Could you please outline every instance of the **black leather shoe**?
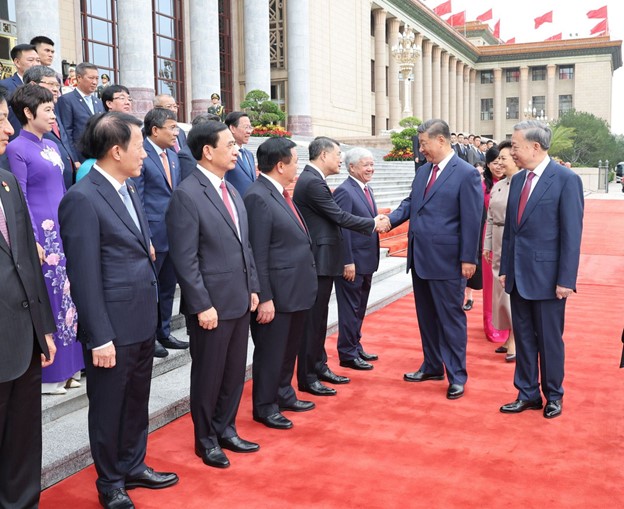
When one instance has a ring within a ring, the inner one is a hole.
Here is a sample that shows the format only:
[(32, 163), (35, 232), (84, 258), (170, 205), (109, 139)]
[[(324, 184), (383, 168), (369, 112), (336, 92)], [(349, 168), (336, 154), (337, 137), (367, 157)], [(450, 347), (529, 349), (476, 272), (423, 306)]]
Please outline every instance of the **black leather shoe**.
[(167, 357), (170, 353), (157, 341), (155, 341), (155, 344), (154, 357), (161, 358)]
[(504, 346), (501, 346), (495, 349), (495, 353), (507, 353), (508, 349), (508, 348)]
[(125, 486), (127, 490), (140, 487), (152, 489), (159, 489), (166, 488), (175, 484), (180, 480), (175, 473), (163, 472), (157, 472), (148, 467), (144, 472), (137, 476), (131, 477), (126, 479)]
[(352, 360), (340, 361), (340, 366), (356, 370), (371, 370), (375, 367), (373, 365), (358, 357)]
[(549, 419), (557, 417), (561, 415), (562, 411), (562, 400), (560, 399), (558, 400), (548, 401), (544, 409), (543, 413), (544, 417)]
[(300, 400), (296, 400), (293, 404), (286, 406), (280, 406), (279, 409), (281, 411), (304, 412), (309, 411), (315, 408), (315, 403), (310, 401)]
[(466, 311), (470, 311), (473, 307), (474, 301), (471, 299), (470, 299), (466, 301), (466, 302), (463, 306), (463, 310)]
[(279, 429), (289, 429), (293, 427), (293, 423), (288, 419), (278, 412), (266, 417), (262, 417), (254, 416), (253, 419), (257, 422), (261, 423), (270, 428)]
[(243, 439), (236, 435), (236, 436), (224, 438), (220, 438), (218, 441), (222, 449), (225, 449), (240, 453), (249, 453), (258, 451), (260, 447), (259, 444), (248, 441)]
[(320, 381), (316, 381), (311, 384), (307, 386), (299, 386), (299, 391), (306, 392), (310, 393), (317, 396), (333, 396), (337, 394), (337, 391), (334, 389), (323, 385)]
[(359, 352), (359, 357), (364, 360), (369, 362), (378, 360), (378, 355), (374, 354), (369, 354), (362, 350), (362, 351)]
[(450, 384), (447, 393), (446, 398), (452, 400), (461, 398), (464, 394), (464, 385), (462, 384)]
[(319, 379), (329, 383), (338, 384), (346, 384), (350, 382), (350, 378), (342, 376), (333, 373), (329, 368), (319, 375)]
[(444, 380), (444, 375), (429, 374), (419, 370), (412, 373), (408, 373), (404, 374), (404, 380), (410, 382), (420, 382), (430, 380)]
[(230, 466), (230, 463), (227, 457), (223, 452), (220, 446), (218, 446), (208, 449), (195, 449), (195, 454), (201, 458), (204, 464), (214, 467), (219, 468), (226, 468)]
[(171, 335), (167, 338), (158, 339), (158, 342), (163, 346), (168, 349), (189, 349), (189, 342), (181, 341)]
[(518, 399), (511, 403), (506, 404), (500, 407), (500, 412), (505, 413), (518, 413), (522, 412), (526, 410), (537, 410), (541, 409), (543, 405), (541, 398), (534, 400), (522, 400)]
[(134, 509), (135, 507), (132, 501), (124, 488), (116, 488), (103, 493), (99, 492), (98, 497), (100, 504), (107, 509)]

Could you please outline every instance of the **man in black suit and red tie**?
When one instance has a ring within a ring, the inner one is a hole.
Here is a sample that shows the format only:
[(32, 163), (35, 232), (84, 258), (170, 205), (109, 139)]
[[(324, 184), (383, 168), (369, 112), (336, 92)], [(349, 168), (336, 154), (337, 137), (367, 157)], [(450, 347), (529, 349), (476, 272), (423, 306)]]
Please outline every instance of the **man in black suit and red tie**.
[(235, 168), (226, 174), (226, 180), (235, 187), (243, 197), (247, 190), (256, 179), (256, 166), (253, 154), (243, 146), (248, 143), (253, 129), (252, 125), (247, 113), (241, 111), (229, 112), (224, 121), (232, 133), (239, 148), (238, 156)]
[(255, 346), (253, 364), (253, 415), (255, 420), (271, 428), (288, 429), (294, 426), (292, 422), (280, 413), (285, 410), (300, 412), (314, 409), (314, 403), (297, 399), (292, 383), (295, 362), (303, 331), (306, 313), (314, 304), (317, 288), (316, 270), (311, 241), (301, 215), (294, 205), (287, 188), (296, 178), (298, 158), (294, 142), (285, 138), (270, 138), (258, 147), (257, 154), (261, 175), (250, 187), (244, 199), (249, 217), (250, 237), (260, 284), (259, 305), (256, 313), (252, 315), (251, 330)]
[(186, 318), (190, 334), (191, 370), (190, 405), (194, 428), (196, 454), (208, 465), (219, 468), (229, 467), (230, 463), (222, 449), (243, 453), (256, 452), (260, 446), (239, 437), (235, 422), (244, 384), (250, 315), (257, 308), (259, 285), (250, 244), (246, 209), (240, 196), (235, 189), (224, 181), (224, 175), (235, 167), (238, 151), (233, 136), (224, 123), (210, 121), (193, 127), (188, 138), (188, 145), (198, 164), (192, 174), (182, 181), (173, 193), (166, 215), (169, 249), (182, 293), (180, 308)]
[(348, 383), (350, 378), (337, 375), (330, 370), (327, 364), (327, 355), (324, 344), (327, 332), (328, 308), (334, 278), (342, 276), (344, 267), (341, 249), (342, 240), (341, 227), (367, 235), (372, 235), (375, 229), (383, 223), (380, 216), (374, 217), (359, 217), (344, 211), (338, 206), (325, 180), (327, 176), (339, 173), (341, 161), (340, 144), (329, 137), (317, 137), (309, 145), (309, 164), (305, 167), (296, 184), (294, 194), (294, 201), (302, 214), (312, 239), (317, 272), (318, 291), (314, 305), (307, 314), (302, 344), (299, 353), (297, 371), (299, 390), (319, 396), (334, 396), (337, 390), (323, 385), (320, 380), (336, 384)]
[[(41, 368), (52, 364), (56, 349), (52, 336), (56, 329), (37, 251), (28, 208), (20, 187), (12, 174), (0, 168), (0, 280), (2, 284), (2, 304), (0, 308), (0, 424), (0, 507), (38, 508), (41, 486), (42, 433), (41, 424)], [(8, 120), (8, 109), (4, 89), (0, 89), (0, 155), (4, 153), (13, 129)]]
[(90, 123), (83, 137), (84, 149), (96, 159), (93, 169), (64, 196), (59, 208), (59, 218), (72, 294), (80, 318), (78, 336), (83, 345), (87, 378), (87, 393), (89, 400), (89, 435), (92, 454), (98, 476), (96, 483), (101, 505), (109, 509), (134, 508), (126, 490), (139, 487), (155, 489), (168, 487), (178, 482), (176, 473), (156, 472), (145, 463), (149, 419), (148, 408), (155, 338), (158, 321), (157, 279), (148, 223), (134, 185), (129, 178), (139, 176), (145, 154), (139, 120), (125, 113), (109, 112)]
[[(371, 370), (374, 366), (367, 361), (378, 360), (378, 355), (366, 353), (361, 344), (361, 330), (367, 307), (372, 281), (372, 275), (379, 267), (379, 236), (377, 232), (372, 235), (363, 235), (343, 228), (343, 253), (344, 267), (342, 277), (337, 277), (335, 283), (338, 308), (339, 331), (337, 347), (341, 366), (357, 370)], [(374, 172), (374, 160), (371, 152), (362, 148), (354, 148), (345, 153), (345, 164), (350, 175), (334, 192), (334, 198), (341, 209), (357, 216), (373, 218), (378, 214), (372, 190), (369, 185)]]

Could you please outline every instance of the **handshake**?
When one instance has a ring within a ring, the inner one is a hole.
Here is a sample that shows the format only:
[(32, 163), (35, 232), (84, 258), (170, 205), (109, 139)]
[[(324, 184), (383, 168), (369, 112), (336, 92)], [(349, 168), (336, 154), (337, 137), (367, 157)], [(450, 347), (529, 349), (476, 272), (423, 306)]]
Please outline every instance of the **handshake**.
[(392, 227), (389, 218), (384, 214), (380, 214), (374, 218), (375, 224), (375, 231), (379, 233), (385, 233), (389, 231)]

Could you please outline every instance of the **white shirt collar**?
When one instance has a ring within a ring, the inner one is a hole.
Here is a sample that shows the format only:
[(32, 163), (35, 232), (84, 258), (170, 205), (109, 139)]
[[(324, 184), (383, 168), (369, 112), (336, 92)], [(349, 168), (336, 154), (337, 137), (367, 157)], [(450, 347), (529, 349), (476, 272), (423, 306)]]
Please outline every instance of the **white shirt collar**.
[(221, 187), (220, 189), (221, 183), (225, 181), (199, 164), (197, 164), (197, 167), (208, 179), (218, 193), (221, 193)]
[(349, 175), (349, 179), (350, 178), (357, 183), (362, 190), (368, 185), (366, 184), (365, 184), (356, 178), (351, 175)]
[(317, 171), (320, 175), (323, 180), (326, 180), (326, 176), (324, 174), (317, 166), (310, 162), (309, 161), (308, 165)]
[(125, 181), (123, 184), (122, 184), (103, 169), (96, 164), (94, 164), (93, 167), (96, 170), (108, 181), (110, 182), (113, 187), (114, 187), (115, 191), (119, 193), (120, 188), (124, 185), (126, 185)]
[(543, 161), (539, 163), (533, 171), (533, 172), (537, 178), (541, 177), (541, 176), (550, 162), (550, 156), (546, 155)]
[(161, 153), (165, 152), (165, 150), (164, 150), (157, 145), (151, 140), (149, 136), (147, 137), (146, 138), (155, 150), (157, 154), (159, 157), (160, 159)]
[(261, 173), (261, 176), (265, 178), (277, 189), (280, 194), (283, 194), (284, 188), (278, 181), (268, 175), (264, 173)]
[(438, 175), (441, 173), (449, 162), (451, 158), (455, 155), (455, 151), (450, 151), (448, 155), (441, 161), (438, 164)]
[(93, 94), (84, 94), (79, 88), (75, 88), (76, 91), (80, 94), (83, 99), (88, 95), (93, 99)]

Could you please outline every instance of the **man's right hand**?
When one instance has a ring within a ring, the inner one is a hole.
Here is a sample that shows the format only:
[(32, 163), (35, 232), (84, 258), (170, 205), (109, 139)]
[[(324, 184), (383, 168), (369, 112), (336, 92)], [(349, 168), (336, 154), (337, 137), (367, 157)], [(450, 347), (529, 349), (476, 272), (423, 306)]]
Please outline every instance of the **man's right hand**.
[(110, 345), (100, 349), (92, 350), (92, 354), (93, 364), (95, 367), (110, 368), (115, 367), (116, 363), (116, 352), (114, 344), (110, 344)]
[(213, 307), (210, 308), (197, 314), (200, 327), (209, 330), (215, 329), (218, 325), (218, 315), (216, 309)]

